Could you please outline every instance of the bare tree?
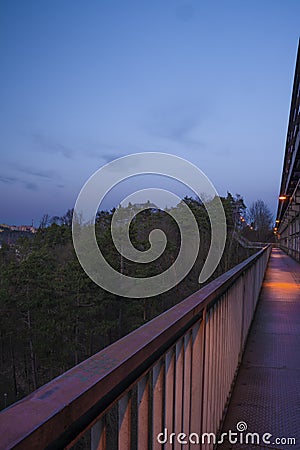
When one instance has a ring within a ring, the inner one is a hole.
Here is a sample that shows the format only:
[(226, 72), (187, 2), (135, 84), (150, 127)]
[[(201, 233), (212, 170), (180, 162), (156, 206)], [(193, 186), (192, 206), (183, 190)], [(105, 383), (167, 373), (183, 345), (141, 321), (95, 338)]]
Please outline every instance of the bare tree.
[(253, 202), (249, 209), (248, 216), (252, 226), (256, 232), (258, 241), (266, 241), (269, 239), (273, 221), (273, 216), (267, 205), (263, 200), (260, 199), (254, 202)]
[(41, 229), (45, 229), (50, 223), (50, 216), (48, 214), (44, 214), (40, 221), (39, 228)]

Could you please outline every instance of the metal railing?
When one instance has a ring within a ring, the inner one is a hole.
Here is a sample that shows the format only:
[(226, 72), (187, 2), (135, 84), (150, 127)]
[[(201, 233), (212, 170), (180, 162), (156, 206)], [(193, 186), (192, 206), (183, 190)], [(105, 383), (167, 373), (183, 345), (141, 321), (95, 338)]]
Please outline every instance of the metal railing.
[[(55, 379), (0, 413), (1, 449), (54, 449), (80, 447), (78, 441), (85, 439), (84, 445), (96, 450), (167, 449), (181, 449), (183, 440), (193, 439), (184, 448), (194, 448), (193, 443), (206, 437), (203, 433), (217, 433), (222, 423), (255, 309), (271, 249), (269, 245), (172, 308)], [(206, 449), (213, 448), (213, 441), (208, 444), (206, 439), (201, 448)]]

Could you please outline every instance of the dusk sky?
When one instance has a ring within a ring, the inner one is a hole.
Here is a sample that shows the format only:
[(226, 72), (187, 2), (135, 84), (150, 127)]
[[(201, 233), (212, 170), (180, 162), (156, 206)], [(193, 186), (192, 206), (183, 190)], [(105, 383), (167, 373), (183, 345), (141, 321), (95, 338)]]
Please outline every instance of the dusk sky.
[[(213, 182), (220, 195), (240, 193), (248, 206), (261, 197), (276, 214), (297, 48), (300, 31), (300, 0), (213, 1), (195, 0), (107, 1), (51, 0), (0, 0), (0, 42), (1, 50), (0, 95), (1, 202), (0, 223), (38, 225), (43, 214), (62, 215), (73, 206), (84, 182), (105, 163), (117, 157), (132, 153), (153, 151), (170, 153), (187, 159), (198, 166)], [(112, 196), (106, 205), (114, 206)]]

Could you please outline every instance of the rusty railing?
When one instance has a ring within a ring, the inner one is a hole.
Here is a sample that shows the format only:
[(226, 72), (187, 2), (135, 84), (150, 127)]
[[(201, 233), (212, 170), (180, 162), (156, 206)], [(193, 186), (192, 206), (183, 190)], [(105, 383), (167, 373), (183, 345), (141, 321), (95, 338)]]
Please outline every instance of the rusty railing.
[(83, 448), (115, 450), (182, 449), (182, 442), (188, 441), (184, 448), (195, 448), (192, 443), (203, 440), (202, 449), (213, 449), (213, 440), (209, 445), (207, 433), (217, 433), (222, 423), (258, 298), (271, 248), (269, 245), (172, 308), (55, 379), (0, 413), (1, 449), (38, 449)]

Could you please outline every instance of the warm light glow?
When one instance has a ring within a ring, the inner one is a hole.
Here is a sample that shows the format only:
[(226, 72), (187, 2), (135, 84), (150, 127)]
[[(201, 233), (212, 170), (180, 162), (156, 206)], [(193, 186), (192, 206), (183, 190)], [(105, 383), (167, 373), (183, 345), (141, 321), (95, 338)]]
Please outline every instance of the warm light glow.
[(280, 221), (278, 219), (274, 222), (279, 223)]
[(275, 232), (278, 228), (276, 227), (274, 227)]
[(287, 197), (284, 195), (280, 195), (279, 198), (279, 200), (286, 200)]
[(264, 284), (265, 287), (268, 287), (274, 290), (275, 293), (279, 293), (277, 294), (280, 295), (280, 291), (285, 293), (285, 294), (289, 292), (292, 296), (294, 293), (294, 291), (298, 291), (299, 289), (298, 284), (297, 286), (295, 282), (287, 282), (273, 281), (267, 282), (269, 281), (265, 281)]

